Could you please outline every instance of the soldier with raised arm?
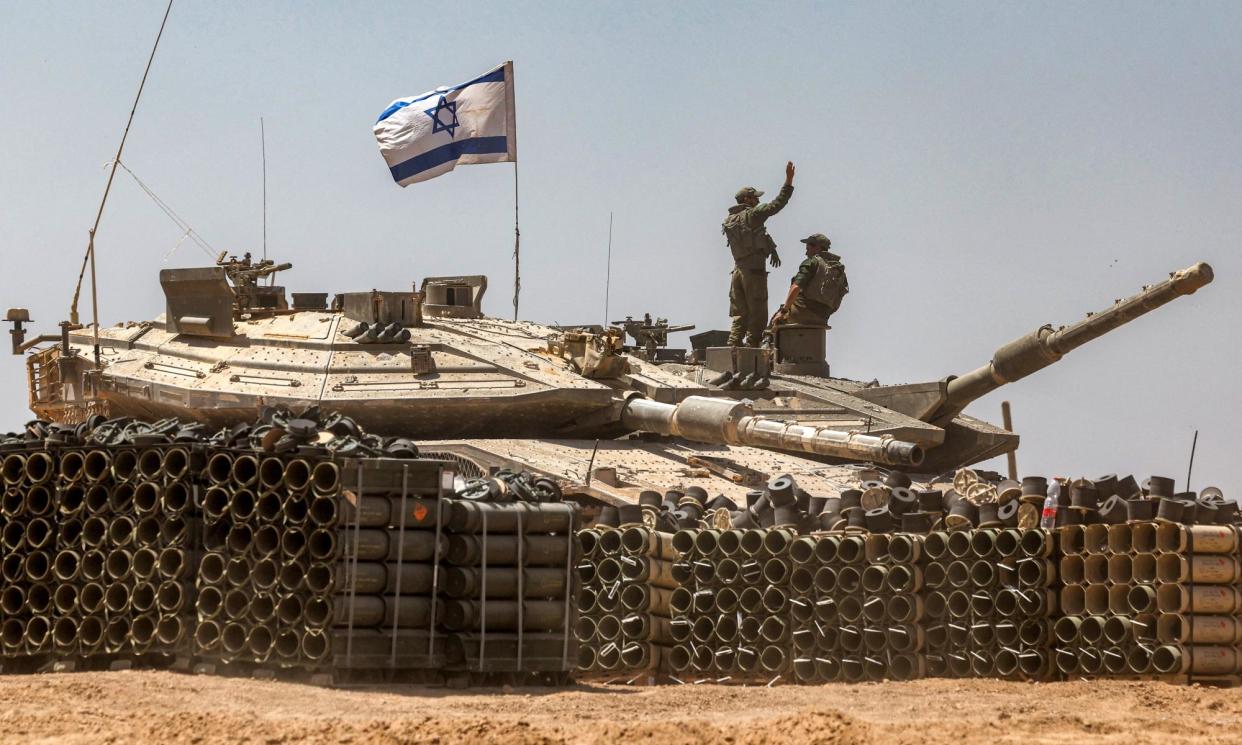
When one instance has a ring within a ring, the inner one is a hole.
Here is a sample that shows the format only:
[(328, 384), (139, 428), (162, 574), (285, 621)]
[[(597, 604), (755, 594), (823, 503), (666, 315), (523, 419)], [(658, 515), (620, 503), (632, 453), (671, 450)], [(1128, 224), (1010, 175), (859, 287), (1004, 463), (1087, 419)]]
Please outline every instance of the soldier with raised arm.
[(766, 203), (760, 203), (759, 198), (765, 193), (752, 187), (745, 187), (735, 194), (737, 204), (730, 208), (722, 228), (735, 262), (732, 274), (729, 295), (732, 323), (728, 344), (732, 346), (760, 346), (767, 317), (767, 274), (765, 262), (770, 261), (772, 268), (780, 267), (780, 262), (775, 243), (766, 230), (765, 221), (784, 208), (793, 192), (794, 164), (787, 162), (785, 182), (776, 198)]

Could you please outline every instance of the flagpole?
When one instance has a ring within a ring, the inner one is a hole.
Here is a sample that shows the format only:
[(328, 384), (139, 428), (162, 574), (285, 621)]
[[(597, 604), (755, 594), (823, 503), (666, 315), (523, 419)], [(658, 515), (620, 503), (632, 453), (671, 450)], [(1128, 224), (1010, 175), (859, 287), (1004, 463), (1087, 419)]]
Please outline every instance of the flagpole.
[(518, 164), (515, 158), (513, 171), (514, 177), (514, 192), (515, 240), (513, 257), (515, 262), (514, 275), (514, 292), (513, 299), (514, 321), (518, 320), (519, 306), (519, 298), (521, 285), (520, 280), (520, 238), (519, 215)]

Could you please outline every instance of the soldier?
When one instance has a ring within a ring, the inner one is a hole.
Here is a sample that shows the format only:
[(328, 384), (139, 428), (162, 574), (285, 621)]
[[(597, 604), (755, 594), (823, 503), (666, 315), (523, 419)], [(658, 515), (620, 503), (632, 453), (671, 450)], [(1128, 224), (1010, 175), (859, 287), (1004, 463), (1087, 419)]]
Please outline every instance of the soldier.
[(824, 235), (818, 233), (800, 241), (806, 245), (807, 258), (801, 263), (789, 289), (786, 299), (773, 316), (773, 324), (781, 323), (826, 325), (829, 317), (839, 308), (844, 296), (849, 290), (845, 269), (838, 256), (829, 251), (832, 242)]
[(747, 346), (760, 346), (767, 314), (767, 274), (764, 263), (767, 258), (775, 269), (781, 264), (776, 247), (765, 226), (766, 220), (784, 208), (793, 192), (794, 165), (790, 161), (786, 167), (785, 182), (776, 198), (769, 203), (759, 203), (759, 197), (765, 193), (752, 187), (745, 187), (735, 194), (737, 204), (730, 208), (722, 227), (735, 262), (735, 267), (732, 273), (729, 297), (732, 324), (728, 344), (736, 347), (745, 341)]

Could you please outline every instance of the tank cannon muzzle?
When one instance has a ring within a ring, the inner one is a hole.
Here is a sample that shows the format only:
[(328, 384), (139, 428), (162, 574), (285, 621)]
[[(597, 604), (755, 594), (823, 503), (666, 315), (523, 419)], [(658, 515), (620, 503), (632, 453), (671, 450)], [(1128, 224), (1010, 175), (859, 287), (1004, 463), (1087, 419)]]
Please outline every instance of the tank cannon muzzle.
[(878, 436), (770, 419), (754, 414), (750, 403), (731, 399), (690, 396), (675, 405), (634, 397), (622, 403), (621, 422), (631, 429), (683, 437), (693, 441), (758, 447), (903, 466), (919, 466), (924, 456), (922, 448), (914, 443), (898, 440), (889, 435)]
[(1201, 261), (1191, 267), (1171, 273), (1168, 279), (1154, 285), (1146, 286), (1138, 294), (1126, 299), (1116, 301), (1112, 307), (1088, 315), (1085, 319), (1054, 330), (1050, 325), (1046, 325), (999, 348), (989, 363), (962, 376), (948, 379), (946, 400), (928, 421), (950, 419), (962, 412), (968, 404), (1005, 384), (1021, 379), (1060, 360), (1063, 355), (1181, 296), (1192, 294), (1215, 278), (1211, 266)]

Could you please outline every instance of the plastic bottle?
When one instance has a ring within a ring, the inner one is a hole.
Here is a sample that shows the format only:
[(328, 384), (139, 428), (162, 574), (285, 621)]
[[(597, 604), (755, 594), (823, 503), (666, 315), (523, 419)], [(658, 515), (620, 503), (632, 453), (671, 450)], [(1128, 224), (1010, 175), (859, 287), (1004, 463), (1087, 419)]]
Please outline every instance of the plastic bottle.
[(1059, 504), (1059, 500), (1061, 489), (1060, 479), (1054, 479), (1048, 488), (1048, 493), (1043, 505), (1040, 524), (1041, 528), (1048, 530), (1053, 530), (1056, 526), (1056, 521)]

